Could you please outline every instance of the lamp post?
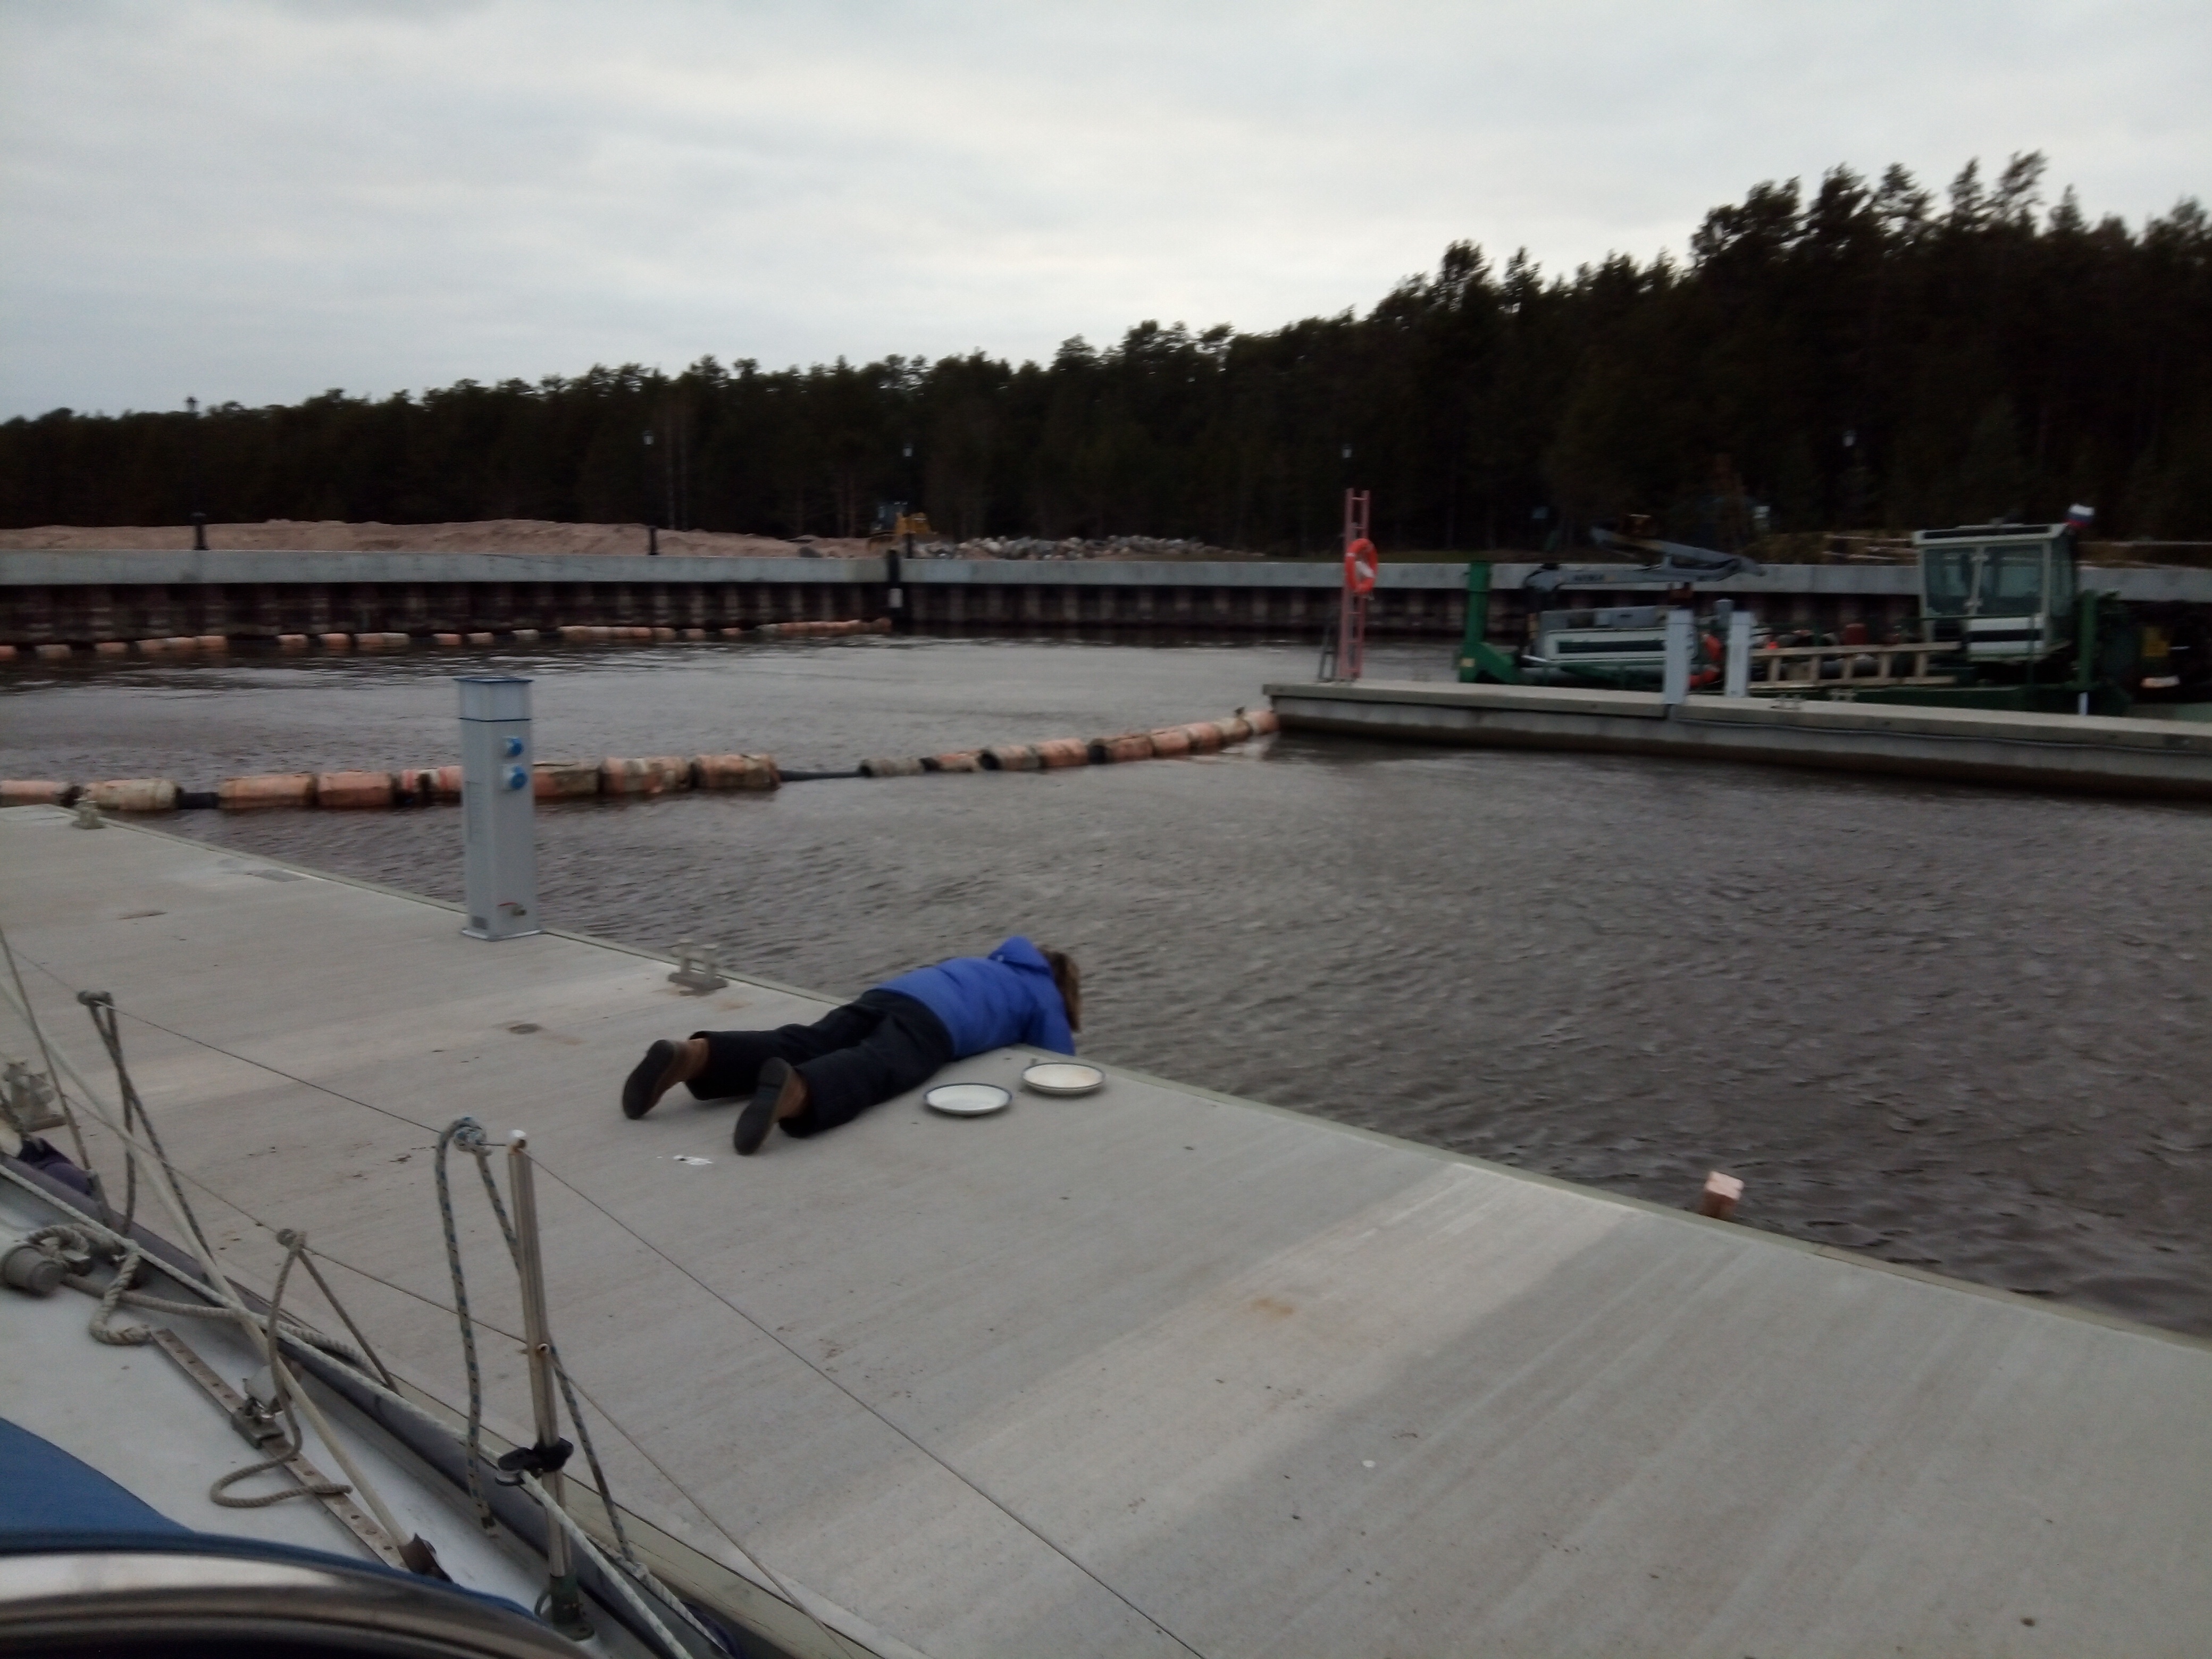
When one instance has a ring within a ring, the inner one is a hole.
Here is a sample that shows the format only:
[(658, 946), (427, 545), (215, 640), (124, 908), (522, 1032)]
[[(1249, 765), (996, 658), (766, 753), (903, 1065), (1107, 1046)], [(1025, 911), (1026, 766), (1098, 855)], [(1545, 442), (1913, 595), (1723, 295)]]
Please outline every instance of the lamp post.
[(658, 526), (653, 506), (653, 500), (652, 465), (654, 435), (649, 426), (642, 434), (643, 454), (642, 471), (645, 503), (644, 515), (648, 531), (648, 556), (658, 556)]
[(188, 395), (185, 404), (190, 422), (188, 477), (189, 495), (193, 504), (189, 517), (193, 528), (193, 550), (204, 551), (207, 548), (205, 528), (207, 519), (202, 498), (202, 434), (198, 404), (196, 397)]

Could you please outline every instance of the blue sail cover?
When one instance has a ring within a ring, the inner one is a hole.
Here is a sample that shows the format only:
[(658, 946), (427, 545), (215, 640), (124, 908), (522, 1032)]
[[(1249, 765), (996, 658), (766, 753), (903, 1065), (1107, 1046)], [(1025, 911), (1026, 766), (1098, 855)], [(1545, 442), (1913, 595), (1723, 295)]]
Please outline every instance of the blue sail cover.
[(19, 1547), (65, 1535), (78, 1539), (103, 1533), (142, 1539), (149, 1535), (184, 1535), (189, 1532), (107, 1477), (56, 1445), (4, 1419), (0, 1419), (0, 1544)]

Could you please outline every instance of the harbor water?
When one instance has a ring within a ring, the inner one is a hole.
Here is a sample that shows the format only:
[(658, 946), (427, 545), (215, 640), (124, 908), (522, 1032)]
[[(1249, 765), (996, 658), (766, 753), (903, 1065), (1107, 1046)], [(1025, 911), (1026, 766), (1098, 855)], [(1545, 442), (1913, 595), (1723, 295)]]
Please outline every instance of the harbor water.
[[(1660, 1202), (1688, 1206), (1711, 1168), (1743, 1177), (1747, 1224), (2184, 1330), (2212, 1334), (2212, 1099), (2207, 1099), (2210, 809), (1659, 760), (1415, 747), (1285, 736), (1213, 757), (1054, 772), (801, 782), (775, 793), (544, 805), (539, 814), (540, 898), (555, 923), (654, 947), (708, 939), (735, 969), (836, 994), (1018, 931), (1076, 952), (1085, 968), (1086, 1052), (1122, 1064)], [(0, 775), (76, 779), (157, 775), (202, 789), (231, 773), (441, 763), (454, 757), (453, 673), (498, 668), (534, 675), (538, 750), (545, 757), (765, 750), (802, 769), (1221, 715), (1312, 668), (1309, 645), (890, 639), (11, 671), (0, 679)], [(460, 892), (459, 813), (179, 813), (165, 828), (447, 899)], [(1370, 653), (1377, 676), (1447, 678), (1444, 652), (1399, 647)], [(579, 1056), (578, 1087), (613, 1090), (634, 1055)]]

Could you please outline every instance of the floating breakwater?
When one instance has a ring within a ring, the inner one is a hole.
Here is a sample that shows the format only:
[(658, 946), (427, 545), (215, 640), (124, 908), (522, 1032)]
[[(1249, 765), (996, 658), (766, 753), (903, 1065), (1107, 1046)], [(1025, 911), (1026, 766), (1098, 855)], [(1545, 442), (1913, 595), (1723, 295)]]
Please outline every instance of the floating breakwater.
[[(690, 791), (770, 791), (793, 778), (910, 776), (934, 773), (1036, 770), (1210, 753), (1279, 729), (1273, 710), (1250, 708), (1231, 717), (1086, 739), (1070, 738), (1026, 744), (1002, 744), (911, 758), (874, 757), (846, 772), (786, 772), (772, 755), (747, 752), (533, 762), (532, 793), (537, 799), (641, 799)], [(246, 811), (276, 809), (386, 810), (455, 803), (462, 798), (461, 768), (450, 766), (253, 775), (222, 779), (213, 790), (191, 790), (165, 778), (110, 779), (86, 784), (39, 779), (0, 780), (0, 806), (88, 805), (106, 811), (146, 813), (197, 809)]]
[(1055, 738), (1033, 744), (1006, 744), (914, 758), (873, 757), (860, 763), (860, 775), (875, 779), (946, 772), (1048, 770), (1073, 766), (1119, 763), (1156, 758), (1180, 758), (1196, 753), (1211, 753), (1279, 729), (1273, 709), (1247, 708), (1225, 720), (1197, 722), (1090, 738)]

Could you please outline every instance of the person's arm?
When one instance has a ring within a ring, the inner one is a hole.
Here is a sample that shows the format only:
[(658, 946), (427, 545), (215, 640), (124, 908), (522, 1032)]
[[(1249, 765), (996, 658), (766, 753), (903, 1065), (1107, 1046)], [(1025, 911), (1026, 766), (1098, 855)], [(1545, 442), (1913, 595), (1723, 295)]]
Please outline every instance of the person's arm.
[(1055, 988), (1037, 996), (1022, 1040), (1031, 1046), (1073, 1056), (1076, 1052), (1076, 1046), (1060, 995)]

